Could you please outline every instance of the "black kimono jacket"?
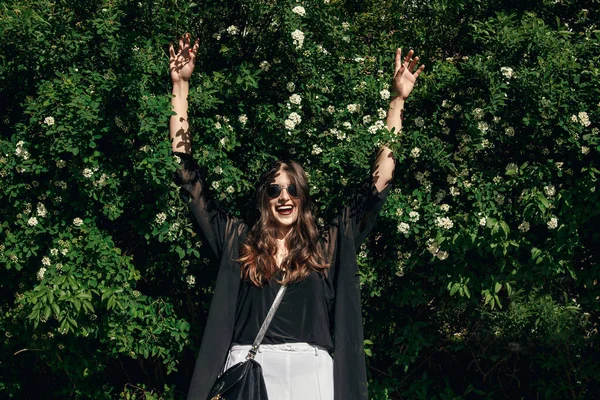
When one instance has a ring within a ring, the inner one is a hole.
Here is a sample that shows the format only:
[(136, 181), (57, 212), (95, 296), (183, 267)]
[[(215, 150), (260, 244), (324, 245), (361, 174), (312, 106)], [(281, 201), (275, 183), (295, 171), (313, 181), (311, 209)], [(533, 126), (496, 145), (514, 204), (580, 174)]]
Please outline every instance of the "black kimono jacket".
[[(360, 292), (356, 252), (372, 228), (390, 189), (390, 184), (378, 194), (371, 177), (355, 193), (331, 224), (323, 236), (331, 265), (329, 273), (332, 274), (335, 294), (332, 331), (334, 342), (334, 400), (367, 400), (367, 381), (363, 337)], [(182, 160), (182, 168), (176, 172), (175, 180), (181, 187), (183, 196), (189, 203), (190, 209), (212, 249), (220, 258), (220, 264), (207, 323), (188, 392), (188, 400), (206, 400), (210, 389), (224, 367), (233, 335), (237, 301), (240, 284), (240, 267), (236, 261), (239, 257), (239, 244), (244, 241), (248, 228), (243, 220), (231, 217), (218, 209), (210, 200), (206, 194), (198, 167), (190, 155), (176, 153)]]

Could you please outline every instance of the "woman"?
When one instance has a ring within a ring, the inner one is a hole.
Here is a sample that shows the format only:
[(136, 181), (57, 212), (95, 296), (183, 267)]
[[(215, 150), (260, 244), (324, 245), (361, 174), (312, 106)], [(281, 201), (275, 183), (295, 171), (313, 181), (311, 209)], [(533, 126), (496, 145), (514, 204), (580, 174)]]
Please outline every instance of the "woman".
[[(278, 161), (260, 178), (255, 200), (261, 215), (253, 226), (248, 227), (244, 221), (229, 216), (215, 206), (207, 195), (203, 181), (192, 158), (187, 115), (187, 97), (199, 43), (190, 44), (190, 35), (186, 34), (179, 42), (178, 52), (170, 45), (170, 68), (173, 85), (172, 104), (175, 112), (170, 121), (170, 135), (173, 151), (184, 160), (176, 178), (194, 216), (212, 249), (221, 260), (208, 320), (187, 398), (205, 400), (212, 385), (221, 372), (243, 360), (263, 321), (281, 284), (286, 284), (288, 288), (256, 356), (263, 369), (268, 395), (271, 400), (294, 399), (367, 399), (367, 388), (356, 251), (371, 229), (387, 195), (395, 164), (390, 149), (384, 146), (379, 151), (369, 179), (334, 220), (324, 234), (319, 235), (310, 206), (309, 186), (302, 166), (292, 161)], [(415, 70), (418, 61), (411, 50), (402, 62), (399, 48), (395, 56), (394, 94), (387, 116), (387, 128), (400, 132), (404, 103), (424, 65)]]

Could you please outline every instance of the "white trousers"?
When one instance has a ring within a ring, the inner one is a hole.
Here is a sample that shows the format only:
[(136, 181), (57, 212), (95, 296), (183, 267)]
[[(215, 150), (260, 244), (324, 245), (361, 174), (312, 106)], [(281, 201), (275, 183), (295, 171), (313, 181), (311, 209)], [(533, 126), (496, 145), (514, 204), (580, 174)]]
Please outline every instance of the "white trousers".
[[(269, 400), (333, 400), (333, 360), (327, 351), (320, 347), (304, 343), (292, 343), (276, 345), (261, 344), (254, 360), (260, 363), (262, 368)], [(244, 361), (251, 346), (247, 345), (233, 345), (230, 350), (226, 361), (225, 370), (236, 364)]]

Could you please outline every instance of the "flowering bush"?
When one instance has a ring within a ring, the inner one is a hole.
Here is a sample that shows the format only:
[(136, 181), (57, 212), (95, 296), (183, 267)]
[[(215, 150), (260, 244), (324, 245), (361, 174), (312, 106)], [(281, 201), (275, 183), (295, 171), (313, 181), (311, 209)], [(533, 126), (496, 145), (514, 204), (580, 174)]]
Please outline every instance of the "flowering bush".
[[(0, 390), (4, 397), (35, 398), (42, 396), (94, 398), (181, 398), (186, 391), (203, 328), (216, 268), (171, 179), (177, 164), (167, 139), (170, 98), (167, 43), (188, 29), (202, 40), (189, 100), (194, 156), (204, 168), (214, 196), (232, 214), (245, 210), (256, 179), (274, 158), (295, 158), (307, 168), (319, 220), (326, 222), (368, 172), (378, 144), (388, 143), (398, 159), (394, 186), (375, 231), (359, 253), (371, 398), (587, 398), (598, 390), (598, 225), (600, 206), (597, 187), (600, 116), (599, 37), (593, 25), (598, 11), (565, 1), (505, 6), (498, 2), (432, 1), (403, 4), (309, 0), (298, 2), (240, 2), (180, 5), (173, 2), (62, 2), (9, 0), (0, 12), (2, 30), (0, 88), (7, 101), (1, 105), (0, 172), (0, 270), (3, 361), (0, 365)], [(384, 129), (395, 47), (415, 48), (428, 66), (407, 104), (403, 131), (390, 133)]]

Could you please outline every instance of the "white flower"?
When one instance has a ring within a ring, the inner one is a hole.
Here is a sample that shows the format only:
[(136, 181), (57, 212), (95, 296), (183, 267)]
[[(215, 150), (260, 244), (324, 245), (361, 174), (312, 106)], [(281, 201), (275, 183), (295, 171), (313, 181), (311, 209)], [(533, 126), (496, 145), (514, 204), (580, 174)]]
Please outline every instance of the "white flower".
[(487, 218), (486, 217), (482, 217), (481, 219), (480, 217), (479, 224), (481, 226), (486, 226), (487, 220)]
[(227, 193), (231, 193), (230, 194), (235, 192), (235, 188), (234, 187), (230, 185), (230, 186), (227, 187), (226, 190)]
[(38, 223), (38, 221), (36, 217), (30, 217), (27, 222), (29, 226), (36, 226)]
[(36, 275), (37, 275), (37, 279), (40, 281), (43, 280), (46, 270), (46, 268), (43, 268), (43, 267), (39, 269)]
[(83, 220), (82, 219), (77, 217), (73, 220), (73, 224), (78, 227), (82, 225), (83, 224)]
[(363, 123), (366, 124), (367, 124), (371, 123), (372, 119), (373, 118), (369, 115), (365, 115), (363, 118)]
[(247, 118), (246, 114), (241, 114), (243, 115), (240, 115), (238, 119), (240, 123), (244, 125), (248, 122), (248, 118)]
[(398, 208), (396, 211), (396, 215), (398, 216), (402, 216), (403, 214), (403, 210), (402, 208)]
[(411, 222), (417, 222), (420, 218), (420, 214), (416, 211), (411, 211), (409, 214), (409, 218)]
[(47, 211), (43, 203), (38, 203), (37, 208), (37, 215), (41, 217), (45, 217), (47, 213)]
[(477, 108), (473, 110), (473, 114), (476, 120), (479, 120), (483, 118), (484, 113), (482, 109), (481, 108)]
[(444, 260), (448, 258), (449, 254), (447, 251), (438, 251), (436, 255), (438, 259), (443, 261)]
[(66, 166), (66, 162), (64, 160), (60, 159), (61, 160), (56, 161), (56, 167), (60, 169), (64, 168)]
[(583, 112), (579, 112), (578, 115), (579, 121), (582, 126), (587, 127), (591, 124), (588, 114), (586, 112), (582, 111)]
[(390, 94), (389, 90), (385, 89), (384, 89), (379, 92), (379, 93), (382, 99), (385, 100), (389, 99), (391, 94)]
[(347, 43), (349, 43), (351, 39), (350, 38), (349, 36), (344, 36), (342, 37), (342, 41), (343, 41)]
[(289, 114), (288, 119), (294, 122), (296, 125), (301, 123), (301, 119), (300, 115), (295, 112), (293, 112)]
[(219, 142), (222, 147), (225, 147), (228, 141), (228, 138), (227, 137), (223, 137)]
[(220, 186), (220, 182), (218, 181), (213, 181), (211, 185), (211, 186), (214, 190), (218, 190)]
[(223, 169), (219, 166), (218, 166), (216, 167), (215, 167), (214, 171), (215, 173), (220, 175), (221, 174), (223, 173)]
[(450, 195), (454, 197), (460, 195), (460, 190), (457, 188), (453, 186), (449, 189), (449, 191)]
[(343, 22), (342, 25), (342, 27), (344, 31), (348, 31), (348, 30), (350, 26), (351, 25), (347, 22)]
[(400, 233), (407, 234), (409, 233), (410, 225), (404, 222), (400, 222), (402, 223), (398, 224), (397, 228)]
[(436, 225), (439, 227), (446, 229), (450, 229), (453, 227), (453, 223), (449, 217), (437, 217), (435, 221)]
[(440, 249), (438, 244), (433, 240), (435, 239), (429, 239), (427, 249), (432, 255), (436, 255), (439, 251)]
[(528, 222), (524, 221), (518, 226), (518, 229), (522, 232), (527, 232), (530, 228), (530, 224)]
[(326, 108), (328, 109), (326, 109), (328, 113), (333, 114), (335, 111), (335, 107), (332, 105), (331, 105)]
[(549, 186), (544, 186), (544, 191), (547, 197), (553, 197), (556, 193), (555, 187), (552, 185), (547, 185)]
[(165, 222), (166, 218), (166, 214), (164, 213), (158, 213), (155, 218), (155, 222), (158, 224), (163, 224)]
[(387, 111), (381, 108), (380, 107), (377, 111), (379, 119), (383, 119), (386, 118), (387, 114)]
[(462, 106), (458, 104), (456, 104), (453, 108), (454, 111), (458, 112), (462, 111)]
[(557, 228), (558, 224), (558, 220), (557, 217), (552, 217), (547, 223), (547, 224), (548, 229), (553, 229)]
[(177, 163), (181, 163), (181, 161), (182, 161), (180, 156), (176, 155), (174, 155), (174, 159)]
[(421, 152), (420, 148), (416, 147), (412, 149), (410, 153), (410, 156), (416, 159), (417, 158), (419, 157)]
[(290, 130), (294, 129), (296, 125), (292, 120), (288, 119), (287, 118), (284, 122), (286, 129)]
[[(360, 63), (365, 61), (365, 58), (361, 57), (358, 57), (354, 58), (355, 63), (356, 62), (359, 62)], [(361, 83), (362, 85), (362, 82)]]
[(293, 12), (301, 16), (305, 16), (306, 12), (303, 6), (297, 6), (292, 9)]
[(46, 256), (44, 256), (41, 261), (44, 266), (50, 266), (51, 262), (50, 258)]
[(221, 129), (222, 127), (221, 123), (220, 122), (216, 122), (215, 124), (215, 128), (217, 129)]
[(576, 123), (578, 122), (578, 118), (577, 115), (572, 115), (571, 117), (571, 121)]
[(53, 256), (57, 256), (58, 254), (58, 249), (54, 248), (53, 247), (50, 251), (50, 254)]
[(441, 204), (440, 207), (441, 210), (445, 212), (448, 212), (450, 210), (450, 206), (447, 204)]
[(295, 83), (293, 82), (288, 82), (286, 86), (287, 90), (291, 92), (293, 92), (295, 89)]
[(416, 117), (418, 118), (415, 118), (414, 122), (417, 127), (423, 127), (424, 125), (424, 119), (420, 117)]
[(452, 106), (448, 100), (443, 100), (442, 103), (442, 107), (447, 108), (453, 107)]
[(187, 275), (186, 280), (187, 284), (191, 286), (193, 286), (196, 282), (196, 280), (194, 276), (192, 275)]
[(350, 122), (347, 121), (342, 124), (346, 129), (351, 129), (351, 127), (352, 127)]
[(581, 152), (582, 154), (587, 155), (589, 153), (590, 149), (588, 146), (582, 146), (581, 148)]
[(232, 25), (227, 28), (227, 32), (232, 35), (237, 35), (239, 32), (239, 28), (234, 25)]
[(55, 121), (53, 117), (51, 116), (49, 116), (44, 119), (44, 123), (49, 126), (50, 126), (54, 125)]
[(317, 145), (315, 144), (313, 145), (312, 154), (317, 155), (321, 153), (322, 151), (322, 149)]
[(347, 107), (348, 112), (353, 113), (355, 113), (359, 111), (360, 107), (360, 105), (358, 104), (349, 104)]
[(480, 131), (485, 133), (489, 128), (488, 124), (485, 122), (482, 121), (478, 123), (478, 128)]
[(89, 168), (85, 168), (83, 171), (83, 176), (86, 178), (91, 178), (93, 174), (93, 171)]
[(291, 36), (293, 40), (293, 44), (296, 46), (296, 49), (300, 49), (302, 48), (305, 36), (303, 32), (297, 29), (291, 33)]
[(330, 132), (336, 136), (338, 140), (342, 140), (346, 139), (346, 133), (340, 130), (333, 128)]
[(211, 36), (214, 38), (218, 41), (220, 41), (221, 37), (221, 34), (217, 33), (215, 33)]
[(508, 79), (512, 78), (513, 74), (513, 69), (509, 67), (501, 67), (501, 72), (504, 77)]
[(266, 72), (267, 71), (268, 71), (271, 65), (270, 64), (270, 63), (265, 60), (266, 61), (261, 61), (259, 64), (259, 68)]
[(289, 98), (290, 103), (297, 105), (300, 105), (302, 101), (302, 99), (300, 95), (296, 94), (292, 94)]
[(515, 131), (513, 127), (510, 126), (505, 129), (505, 134), (510, 137), (514, 136)]

